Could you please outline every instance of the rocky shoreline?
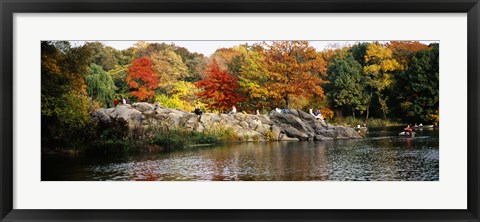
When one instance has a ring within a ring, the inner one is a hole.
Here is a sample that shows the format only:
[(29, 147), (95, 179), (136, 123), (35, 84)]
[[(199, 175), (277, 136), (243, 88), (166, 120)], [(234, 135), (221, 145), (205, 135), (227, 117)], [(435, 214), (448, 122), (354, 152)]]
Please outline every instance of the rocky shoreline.
[(92, 113), (93, 120), (106, 122), (117, 121), (125, 121), (131, 133), (139, 129), (143, 132), (148, 132), (148, 129), (173, 130), (181, 130), (202, 132), (211, 131), (220, 128), (229, 128), (235, 131), (239, 137), (247, 138), (246, 141), (287, 141), (316, 140), (321, 141), (325, 140), (361, 138), (357, 131), (349, 127), (328, 125), (321, 121), (317, 120), (311, 115), (302, 111), (293, 109), (288, 110), (288, 113), (279, 113), (274, 111), (267, 115), (254, 115), (239, 113), (231, 115), (223, 114), (205, 113), (200, 116), (179, 109), (161, 108), (154, 110), (154, 105), (147, 103), (142, 102), (131, 104), (122, 104), (112, 108), (100, 109)]

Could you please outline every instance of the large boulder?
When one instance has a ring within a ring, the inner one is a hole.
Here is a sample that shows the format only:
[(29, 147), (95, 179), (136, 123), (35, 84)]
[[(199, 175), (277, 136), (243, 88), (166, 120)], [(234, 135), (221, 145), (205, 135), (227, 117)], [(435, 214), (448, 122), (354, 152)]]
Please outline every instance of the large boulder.
[(149, 111), (153, 111), (154, 110), (154, 106), (151, 104), (144, 102), (141, 102), (137, 103), (131, 104), (133, 105), (131, 106), (141, 112)]
[(309, 137), (306, 133), (302, 132), (291, 126), (289, 126), (285, 128), (284, 131), (288, 136), (294, 138), (298, 138), (300, 140), (308, 140), (309, 138)]
[(358, 132), (354, 129), (349, 127), (337, 126), (332, 126), (334, 127), (330, 127), (330, 128), (338, 133), (337, 139), (341, 139), (356, 138), (362, 138)]
[(140, 128), (145, 129), (151, 128), (158, 129), (180, 129), (199, 132), (210, 131), (214, 131), (218, 129), (226, 129), (230, 128), (236, 132), (239, 138), (250, 141), (279, 140), (326, 140), (352, 138), (360, 138), (361, 136), (352, 128), (340, 126), (328, 126), (322, 121), (316, 119), (311, 115), (300, 110), (288, 110), (287, 113), (270, 112), (270, 116), (264, 115), (254, 115), (239, 113), (233, 115), (206, 113), (200, 116), (179, 109), (161, 108), (155, 110), (152, 104), (142, 102), (131, 105), (125, 104), (118, 105), (114, 108), (102, 109), (92, 113), (92, 117), (98, 121), (103, 121), (107, 122), (122, 119), (126, 121), (131, 130)]

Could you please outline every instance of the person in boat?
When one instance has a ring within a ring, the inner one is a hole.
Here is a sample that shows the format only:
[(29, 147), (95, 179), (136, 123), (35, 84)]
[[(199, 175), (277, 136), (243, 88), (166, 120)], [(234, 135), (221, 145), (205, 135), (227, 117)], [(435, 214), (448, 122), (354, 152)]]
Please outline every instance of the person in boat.
[(409, 124), (408, 124), (406, 128), (404, 128), (404, 132), (408, 135), (411, 135), (412, 131), (412, 129)]

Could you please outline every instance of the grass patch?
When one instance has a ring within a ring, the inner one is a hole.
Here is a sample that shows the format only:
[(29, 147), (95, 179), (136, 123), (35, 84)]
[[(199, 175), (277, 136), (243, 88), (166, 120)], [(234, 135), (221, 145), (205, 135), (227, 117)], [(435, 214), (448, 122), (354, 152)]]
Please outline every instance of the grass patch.
[(223, 143), (228, 142), (238, 141), (238, 136), (230, 127), (225, 129), (218, 129), (213, 131), (203, 132), (188, 131), (182, 130), (173, 130), (159, 131), (151, 141), (151, 144), (165, 148), (167, 150), (184, 149), (193, 146), (191, 145), (208, 144), (219, 144)]
[(367, 126), (367, 127), (371, 127), (392, 126), (398, 126), (407, 125), (400, 122), (401, 121), (379, 119), (371, 118), (366, 121), (364, 119), (360, 119), (358, 118), (354, 119), (353, 117), (348, 117), (344, 118), (335, 118), (329, 121), (329, 123), (336, 125), (342, 125), (346, 126), (355, 127), (359, 125), (362, 126), (365, 122)]

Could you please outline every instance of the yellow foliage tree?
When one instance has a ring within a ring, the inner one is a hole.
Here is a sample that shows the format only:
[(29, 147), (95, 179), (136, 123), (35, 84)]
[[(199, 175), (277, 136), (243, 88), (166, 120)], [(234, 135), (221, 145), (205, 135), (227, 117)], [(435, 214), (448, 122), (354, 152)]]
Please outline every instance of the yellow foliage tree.
[(368, 101), (366, 118), (368, 119), (369, 113), (369, 109), (372, 98), (374, 93), (377, 95), (379, 103), (383, 112), (384, 117), (386, 120), (386, 115), (388, 111), (387, 103), (388, 97), (383, 95), (382, 91), (392, 86), (393, 80), (393, 72), (394, 72), (402, 67), (397, 60), (393, 56), (392, 50), (379, 43), (371, 43), (366, 50), (365, 59), (366, 64), (363, 68), (363, 73), (366, 75), (367, 83), (369, 87), (369, 96)]

